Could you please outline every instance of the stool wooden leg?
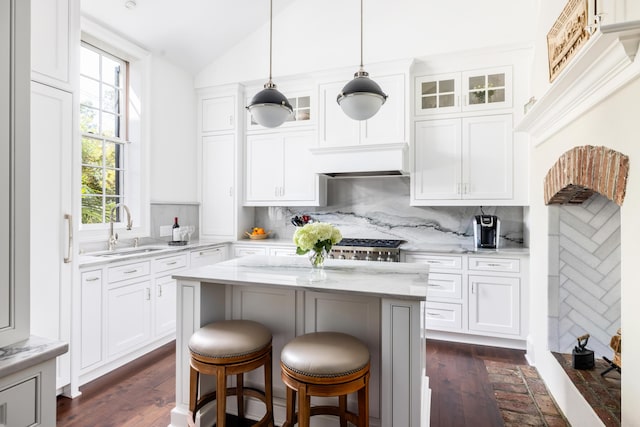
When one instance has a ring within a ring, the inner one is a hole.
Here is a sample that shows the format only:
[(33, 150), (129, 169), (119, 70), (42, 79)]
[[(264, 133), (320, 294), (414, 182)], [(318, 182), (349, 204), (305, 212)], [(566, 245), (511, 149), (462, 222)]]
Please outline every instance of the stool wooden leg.
[(359, 427), (369, 427), (369, 386), (368, 381), (362, 389), (358, 390), (358, 413)]
[(310, 407), (310, 395), (307, 394), (306, 386), (301, 386), (298, 390), (298, 427), (310, 427), (310, 418), (311, 414)]
[(243, 374), (236, 374), (236, 390), (237, 408), (238, 416), (242, 421), (244, 418), (244, 399)]
[(216, 396), (217, 408), (216, 427), (225, 427), (226, 419), (226, 369), (223, 367), (219, 367), (216, 371)]
[(197, 401), (198, 391), (199, 372), (190, 365), (190, 391), (189, 406), (189, 410), (192, 415), (193, 421), (195, 425), (195, 417), (196, 419), (195, 409)]
[(267, 357), (264, 367), (264, 378), (265, 376), (264, 390), (266, 403), (266, 407), (267, 413), (269, 417), (270, 422), (269, 426), (274, 427), (273, 405), (272, 382), (272, 355), (270, 351)]
[(340, 423), (340, 427), (347, 427), (346, 412), (347, 414), (347, 395), (342, 395), (338, 397), (339, 401)]
[(296, 397), (296, 391), (290, 387), (286, 387), (286, 421), (283, 425), (283, 427), (293, 427), (295, 422), (294, 415), (295, 417)]

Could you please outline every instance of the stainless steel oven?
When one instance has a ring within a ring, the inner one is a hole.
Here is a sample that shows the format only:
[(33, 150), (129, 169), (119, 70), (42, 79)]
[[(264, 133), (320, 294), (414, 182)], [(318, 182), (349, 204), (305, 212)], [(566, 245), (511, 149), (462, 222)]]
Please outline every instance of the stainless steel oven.
[(338, 244), (333, 247), (329, 255), (330, 258), (369, 261), (396, 262), (400, 262), (400, 251), (399, 246), (404, 242), (403, 240), (381, 239), (349, 238), (343, 238)]

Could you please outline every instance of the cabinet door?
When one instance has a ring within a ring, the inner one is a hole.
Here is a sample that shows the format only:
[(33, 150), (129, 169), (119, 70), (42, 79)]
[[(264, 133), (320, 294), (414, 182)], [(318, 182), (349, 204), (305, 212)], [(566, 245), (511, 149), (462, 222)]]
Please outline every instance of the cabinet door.
[(247, 148), (246, 153), (247, 159), (246, 168), (247, 172), (246, 187), (246, 201), (264, 201), (275, 200), (282, 197), (283, 193), (283, 178), (284, 162), (283, 137), (279, 134), (267, 134), (263, 135), (250, 135), (246, 137)]
[(102, 361), (103, 353), (103, 335), (102, 326), (103, 322), (102, 309), (102, 270), (94, 270), (81, 273), (81, 321), (80, 325), (81, 333), (81, 370)]
[(415, 80), (415, 115), (425, 115), (439, 113), (444, 113), (459, 112), (461, 108), (460, 97), (460, 73), (450, 73), (430, 76), (418, 76)]
[(202, 138), (202, 204), (201, 231), (203, 236), (231, 237), (235, 238), (234, 228), (236, 207), (235, 188), (235, 138), (233, 134), (206, 136)]
[(345, 114), (337, 102), (337, 96), (344, 86), (349, 80), (322, 84), (319, 87), (319, 110), (318, 143), (320, 147), (328, 147), (358, 145), (360, 141), (360, 122), (352, 119)]
[(469, 289), (469, 331), (515, 335), (520, 335), (520, 279), (512, 277), (499, 277), (470, 275), (468, 279)]
[[(73, 226), (71, 217), (72, 207), (72, 117), (73, 106), (71, 93), (33, 82), (31, 98), (31, 184), (30, 194), (31, 206), (31, 232), (30, 257), (32, 261), (30, 271), (31, 333), (42, 337), (69, 342), (71, 333), (71, 298), (72, 256), (71, 237)], [(62, 387), (70, 382), (70, 355), (66, 353), (58, 358), (57, 386)]]
[(317, 204), (318, 192), (318, 176), (312, 172), (311, 163), (311, 155), (309, 149), (313, 141), (313, 132), (303, 132), (299, 133), (294, 133), (283, 136), (283, 189), (282, 196), (286, 201), (299, 202), (307, 201), (313, 204)]
[(31, 38), (33, 79), (46, 84), (53, 84), (59, 87), (61, 82), (66, 88), (70, 83), (70, 15), (74, 2), (69, 0), (31, 0)]
[(445, 120), (437, 120), (416, 122), (415, 136), (414, 169), (411, 181), (415, 200), (423, 200), (460, 199), (461, 183), (461, 135), (459, 119), (449, 119)]
[(38, 421), (39, 410), (38, 406), (39, 398), (38, 387), (39, 389), (38, 377), (31, 377), (19, 383), (0, 391), (0, 426), (13, 427), (25, 427), (41, 425)]
[(513, 198), (513, 156), (512, 115), (501, 115), (466, 118), (462, 120), (463, 128), (463, 146), (462, 150), (463, 162), (463, 199), (488, 200), (509, 199)]
[(464, 103), (463, 110), (470, 111), (486, 110), (500, 108), (512, 108), (512, 76), (511, 67), (500, 67), (497, 68), (469, 71), (462, 73), (462, 79), (464, 98)]
[(107, 290), (107, 343), (108, 357), (124, 353), (145, 343), (150, 337), (151, 289), (151, 281), (143, 281)]
[(368, 120), (361, 122), (361, 144), (380, 144), (387, 143), (408, 142), (406, 123), (407, 114), (405, 102), (406, 96), (406, 89), (405, 76), (402, 74), (385, 76), (375, 77), (375, 81), (380, 85), (383, 91), (389, 96), (378, 112), (373, 117)]
[(233, 249), (235, 258), (244, 256), (253, 255), (267, 255), (267, 249), (265, 246), (261, 246), (247, 245), (249, 246), (234, 245)]
[(169, 276), (164, 276), (159, 278), (155, 279), (155, 295), (154, 320), (154, 336), (159, 337), (173, 333), (175, 333), (176, 327), (176, 281)]
[(222, 96), (203, 99), (201, 104), (202, 108), (202, 132), (231, 131), (234, 129), (235, 121), (235, 96)]

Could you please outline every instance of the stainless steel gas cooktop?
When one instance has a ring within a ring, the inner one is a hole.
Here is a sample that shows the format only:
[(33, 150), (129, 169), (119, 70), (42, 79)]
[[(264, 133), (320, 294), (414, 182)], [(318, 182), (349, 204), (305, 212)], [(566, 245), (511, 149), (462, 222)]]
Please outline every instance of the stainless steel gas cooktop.
[(404, 242), (403, 240), (381, 239), (351, 238), (343, 238), (338, 244), (333, 247), (329, 256), (330, 258), (359, 260), (372, 261), (379, 261), (398, 262), (400, 253), (399, 246)]

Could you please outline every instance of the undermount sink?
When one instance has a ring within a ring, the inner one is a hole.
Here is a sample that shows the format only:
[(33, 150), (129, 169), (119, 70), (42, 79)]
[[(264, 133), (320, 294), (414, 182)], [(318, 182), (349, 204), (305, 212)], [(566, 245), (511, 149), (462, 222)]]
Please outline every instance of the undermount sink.
[(159, 247), (152, 246), (148, 247), (130, 248), (117, 249), (113, 251), (105, 251), (92, 253), (88, 253), (87, 256), (106, 257), (119, 257), (131, 255), (143, 254), (163, 250), (168, 248), (164, 247)]

